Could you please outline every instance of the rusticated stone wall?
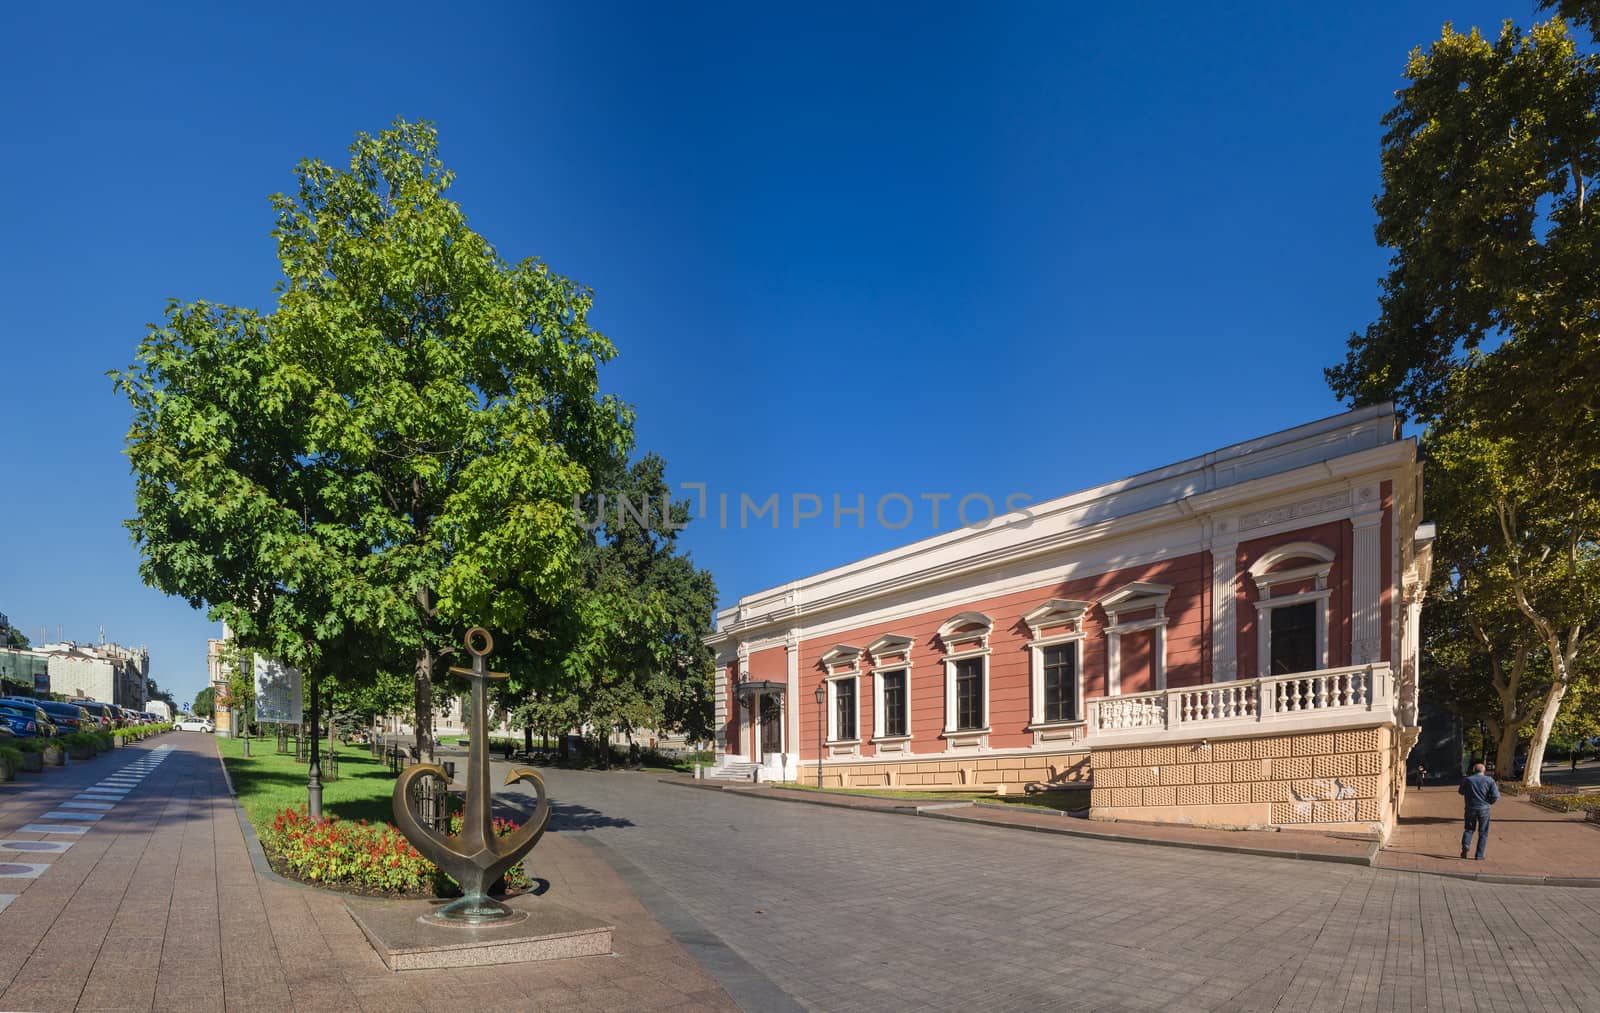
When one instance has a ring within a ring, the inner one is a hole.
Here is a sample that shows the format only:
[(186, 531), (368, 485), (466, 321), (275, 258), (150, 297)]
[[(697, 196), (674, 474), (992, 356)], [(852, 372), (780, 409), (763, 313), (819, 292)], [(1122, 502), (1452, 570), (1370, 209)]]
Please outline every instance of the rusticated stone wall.
[[(994, 786), (1003, 794), (1022, 793), (1031, 784), (1081, 788), (1088, 785), (1090, 771), (1089, 752), (1080, 750), (1076, 752), (1023, 755), (981, 756), (956, 760), (901, 761), (839, 764), (823, 762), (823, 787), (916, 788), (978, 786)], [(815, 766), (801, 763), (799, 780), (814, 784)]]
[(1360, 730), (1209, 740), (1172, 745), (1097, 749), (1092, 750), (1093, 782), (1090, 817), (1237, 827), (1315, 825), (1318, 829), (1341, 828), (1385, 833), (1393, 819), (1393, 741), (1387, 726)]

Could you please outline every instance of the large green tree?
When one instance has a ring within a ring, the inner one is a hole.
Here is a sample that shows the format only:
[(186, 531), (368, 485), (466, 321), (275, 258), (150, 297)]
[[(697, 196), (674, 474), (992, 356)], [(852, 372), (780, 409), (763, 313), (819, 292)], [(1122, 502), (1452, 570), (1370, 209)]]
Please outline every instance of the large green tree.
[[(1351, 340), (1346, 360), (1327, 372), (1335, 392), (1359, 404), (1389, 399), (1426, 426), (1423, 442), (1431, 463), (1428, 503), (1454, 558), (1433, 571), (1448, 604), (1461, 612), (1459, 663), (1477, 654), (1501, 705), (1501, 753), (1526, 724), (1531, 733), (1527, 782), (1539, 783), (1539, 762), (1565, 693), (1587, 673), (1581, 663), (1595, 624), (1595, 537), (1600, 518), (1600, 385), (1600, 222), (1593, 193), (1600, 178), (1600, 59), (1579, 47), (1560, 17), (1523, 31), (1508, 21), (1494, 40), (1446, 25), (1439, 40), (1411, 54), (1396, 105), (1386, 116), (1376, 238), (1393, 251), (1376, 321)], [(1531, 669), (1547, 668), (1547, 686), (1530, 717), (1517, 702), (1528, 686), (1510, 675)], [(1567, 2), (1562, 10), (1593, 27), (1596, 4)], [(1435, 636), (1436, 657), (1452, 654)]]
[(583, 536), (570, 507), (631, 444), (631, 413), (599, 389), (599, 370), (615, 350), (588, 322), (592, 294), (533, 259), (510, 263), (466, 224), (430, 125), (399, 122), (375, 136), (358, 135), (342, 169), (311, 159), (299, 165), (295, 192), (273, 197), (281, 276), (272, 313), (206, 303), (173, 304), (142, 341), (135, 365), (113, 377), (134, 408), (127, 449), (136, 479), (136, 515), (130, 523), (146, 581), (227, 621), (237, 642), (306, 670), (313, 692), (319, 675), (355, 680), (387, 672), (410, 672), (419, 750), (430, 723), (434, 679), (455, 657), (463, 630), (479, 624), (528, 636), (547, 608), (579, 586)]
[[(587, 538), (581, 551), (582, 587), (543, 624), (546, 629), (568, 629), (563, 656), (518, 667), (546, 678), (513, 680), (505, 689), (502, 705), (533, 731), (560, 730), (586, 724), (601, 738), (647, 729), (685, 734), (693, 741), (708, 738), (712, 719), (711, 678), (713, 659), (704, 639), (710, 632), (716, 594), (714, 580), (680, 549), (679, 536), (691, 517), (688, 502), (672, 502), (663, 460), (652, 453), (629, 465), (614, 461), (599, 491), (574, 505)], [(536, 657), (548, 647), (535, 641), (522, 646)]]

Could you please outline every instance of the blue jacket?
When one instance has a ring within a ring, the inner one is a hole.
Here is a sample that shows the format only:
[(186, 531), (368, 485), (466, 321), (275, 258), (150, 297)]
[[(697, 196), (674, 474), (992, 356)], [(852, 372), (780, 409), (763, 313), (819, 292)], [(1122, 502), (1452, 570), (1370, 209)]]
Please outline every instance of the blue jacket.
[(1486, 809), (1500, 798), (1500, 792), (1494, 779), (1485, 774), (1473, 774), (1463, 779), (1458, 791), (1464, 797), (1467, 809)]

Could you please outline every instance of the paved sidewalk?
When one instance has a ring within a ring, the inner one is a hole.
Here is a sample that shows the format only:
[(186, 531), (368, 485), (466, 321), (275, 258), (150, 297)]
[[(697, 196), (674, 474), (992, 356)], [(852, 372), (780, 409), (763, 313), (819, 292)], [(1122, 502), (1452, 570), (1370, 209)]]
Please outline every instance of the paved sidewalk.
[(470, 969), (398, 973), (388, 971), (345, 911), (339, 895), (258, 877), (210, 735), (173, 733), (0, 788), (0, 841), (16, 846), (67, 845), (58, 853), (0, 850), (0, 873), (24, 865), (30, 875), (0, 875), (0, 895), (14, 896), (0, 915), (0, 1010), (370, 1010), (374, 1011), (579, 1008), (594, 1009), (712, 1010), (737, 1008), (723, 990), (650, 916), (599, 856), (566, 834), (548, 833), (531, 856), (529, 872), (549, 882), (547, 897), (615, 923), (614, 955)]
[(1553, 813), (1520, 797), (1506, 796), (1494, 807), (1489, 848), (1484, 862), (1458, 859), (1462, 821), (1461, 799), (1452, 786), (1409, 791), (1396, 829), (1381, 850), (1375, 841), (1311, 831), (1231, 831), (1163, 824), (1094, 821), (1022, 807), (825, 793), (766, 786), (729, 784), (669, 775), (660, 780), (683, 787), (725, 791), (732, 795), (958, 821), (1122, 842), (1361, 865), (1495, 881), (1600, 887), (1600, 825), (1585, 820), (1582, 814)]
[(744, 786), (671, 775), (660, 778), (665, 783), (708, 790), (723, 790), (735, 795), (904, 815), (911, 815), (1123, 842), (1364, 865), (1371, 864), (1378, 843), (1358, 836), (1338, 836), (1305, 831), (1234, 831), (1164, 824), (1091, 820), (1072, 817), (1056, 811), (995, 804), (970, 804), (932, 799), (901, 799), (808, 791), (756, 785)]
[(1484, 861), (1459, 859), (1463, 820), (1463, 802), (1454, 785), (1408, 790), (1398, 825), (1376, 863), (1379, 867), (1490, 879), (1515, 877), (1514, 882), (1526, 878), (1600, 887), (1600, 824), (1587, 822), (1581, 813), (1557, 813), (1534, 804), (1523, 797), (1504, 795), (1492, 808), (1489, 840)]

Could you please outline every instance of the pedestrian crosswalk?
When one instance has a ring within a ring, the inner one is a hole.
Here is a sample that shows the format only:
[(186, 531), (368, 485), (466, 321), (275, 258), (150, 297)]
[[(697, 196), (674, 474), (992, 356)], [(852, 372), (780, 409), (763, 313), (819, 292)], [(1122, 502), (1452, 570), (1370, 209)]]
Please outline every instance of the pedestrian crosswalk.
[[(73, 796), (73, 800), (54, 803), (14, 832), (21, 834), (77, 838), (92, 830), (169, 757), (172, 745), (158, 745)], [(49, 870), (50, 862), (12, 861), (12, 857), (37, 857), (62, 854), (72, 846), (73, 841), (56, 839), (13, 838), (0, 840), (0, 886), (10, 880), (20, 886), (26, 881), (38, 878)], [(18, 896), (13, 893), (0, 893), (0, 912)]]

